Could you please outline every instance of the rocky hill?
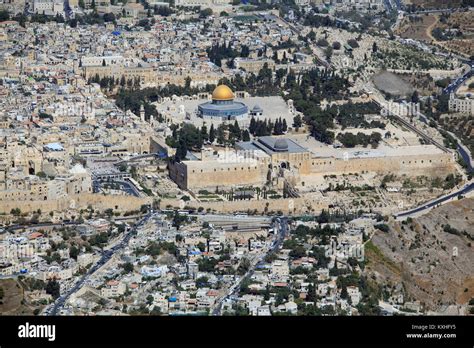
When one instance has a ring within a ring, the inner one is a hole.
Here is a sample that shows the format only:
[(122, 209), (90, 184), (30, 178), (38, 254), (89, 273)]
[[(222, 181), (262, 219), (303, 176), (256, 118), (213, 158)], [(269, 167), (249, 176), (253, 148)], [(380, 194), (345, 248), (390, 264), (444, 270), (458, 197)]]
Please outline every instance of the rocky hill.
[(474, 295), (474, 199), (463, 199), (437, 208), (426, 214), (416, 219), (409, 219), (404, 222), (390, 221), (388, 232), (377, 231), (366, 251), (367, 264), (366, 271), (380, 283), (394, 289), (399, 284), (403, 285), (404, 295), (407, 300), (419, 300), (427, 310), (440, 311), (450, 305), (465, 305)]

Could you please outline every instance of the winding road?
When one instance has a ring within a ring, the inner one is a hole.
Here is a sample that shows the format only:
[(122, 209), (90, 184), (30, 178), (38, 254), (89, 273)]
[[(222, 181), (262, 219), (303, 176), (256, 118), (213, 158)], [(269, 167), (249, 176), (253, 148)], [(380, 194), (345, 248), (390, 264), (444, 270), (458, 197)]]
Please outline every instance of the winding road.
[(428, 211), (430, 209), (438, 205), (448, 201), (460, 195), (464, 195), (474, 190), (474, 181), (471, 181), (462, 188), (454, 192), (438, 198), (430, 202), (424, 204), (420, 206), (407, 211), (394, 214), (395, 218), (400, 219), (414, 216), (422, 212)]

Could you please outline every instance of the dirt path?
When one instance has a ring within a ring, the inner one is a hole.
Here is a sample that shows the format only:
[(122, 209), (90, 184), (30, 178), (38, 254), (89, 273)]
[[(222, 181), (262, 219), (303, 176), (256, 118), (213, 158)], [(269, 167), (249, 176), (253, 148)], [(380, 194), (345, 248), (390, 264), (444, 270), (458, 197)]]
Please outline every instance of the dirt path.
[(436, 25), (439, 21), (439, 17), (437, 16), (433, 16), (435, 17), (435, 21), (429, 26), (426, 29), (426, 35), (433, 41), (433, 45), (434, 44), (439, 42), (432, 36), (432, 32), (434, 29)]

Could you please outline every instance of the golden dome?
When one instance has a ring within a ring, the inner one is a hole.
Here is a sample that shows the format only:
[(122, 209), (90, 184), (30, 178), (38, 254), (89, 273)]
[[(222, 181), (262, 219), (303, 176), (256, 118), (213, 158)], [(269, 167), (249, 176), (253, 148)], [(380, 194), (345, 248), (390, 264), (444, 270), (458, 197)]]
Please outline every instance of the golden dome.
[(215, 100), (232, 100), (234, 99), (234, 95), (232, 91), (228, 86), (224, 85), (218, 85), (214, 90), (212, 94), (212, 99)]

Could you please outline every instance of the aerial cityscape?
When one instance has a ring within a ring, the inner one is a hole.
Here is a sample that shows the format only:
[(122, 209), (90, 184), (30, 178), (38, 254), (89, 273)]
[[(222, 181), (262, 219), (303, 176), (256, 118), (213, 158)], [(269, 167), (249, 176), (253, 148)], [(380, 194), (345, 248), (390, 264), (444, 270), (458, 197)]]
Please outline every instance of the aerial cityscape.
[(0, 315), (69, 316), (377, 316), (474, 315), (474, 161), (474, 0), (0, 0)]

